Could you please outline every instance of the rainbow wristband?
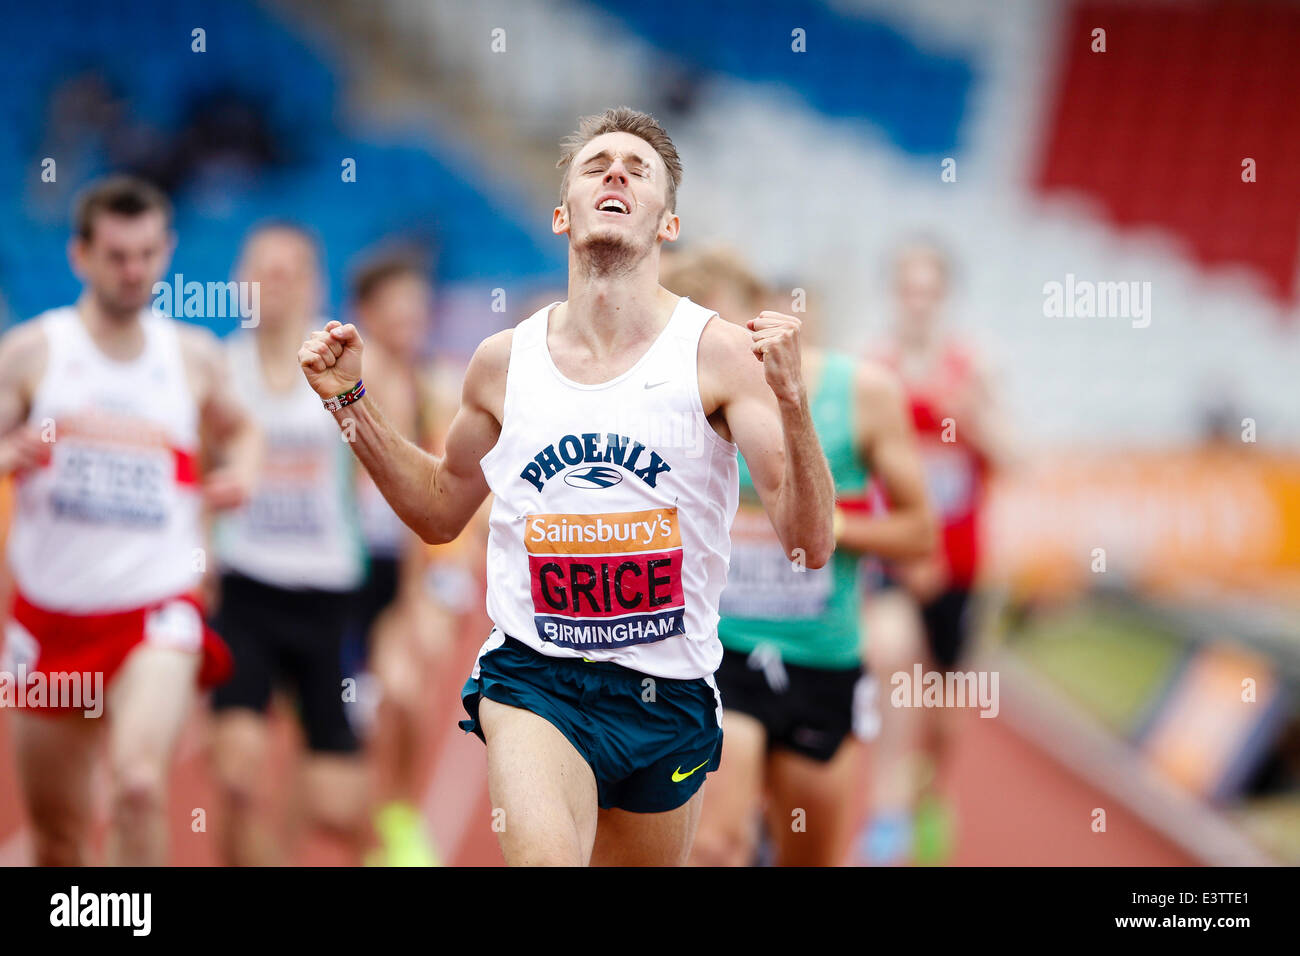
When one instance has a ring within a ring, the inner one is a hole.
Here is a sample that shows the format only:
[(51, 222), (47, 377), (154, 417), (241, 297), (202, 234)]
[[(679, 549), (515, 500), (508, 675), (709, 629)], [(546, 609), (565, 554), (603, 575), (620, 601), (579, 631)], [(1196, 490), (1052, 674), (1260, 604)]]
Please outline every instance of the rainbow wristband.
[(336, 411), (356, 402), (366, 393), (363, 381), (359, 380), (351, 389), (332, 398), (322, 400), (324, 407), (330, 411)]

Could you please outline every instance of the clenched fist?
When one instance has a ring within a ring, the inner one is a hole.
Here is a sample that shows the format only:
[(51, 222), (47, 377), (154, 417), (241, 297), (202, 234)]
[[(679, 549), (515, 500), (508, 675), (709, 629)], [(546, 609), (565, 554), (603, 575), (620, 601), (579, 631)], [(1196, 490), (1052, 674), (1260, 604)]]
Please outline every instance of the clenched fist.
[(298, 351), (298, 360), (310, 385), (322, 399), (328, 399), (350, 391), (362, 377), (362, 339), (354, 325), (331, 321), (322, 330), (314, 331)]
[(755, 318), (748, 321), (745, 326), (752, 332), (752, 349), (757, 359), (763, 362), (766, 381), (780, 401), (800, 402), (803, 389), (799, 343), (801, 319), (772, 311), (763, 311)]

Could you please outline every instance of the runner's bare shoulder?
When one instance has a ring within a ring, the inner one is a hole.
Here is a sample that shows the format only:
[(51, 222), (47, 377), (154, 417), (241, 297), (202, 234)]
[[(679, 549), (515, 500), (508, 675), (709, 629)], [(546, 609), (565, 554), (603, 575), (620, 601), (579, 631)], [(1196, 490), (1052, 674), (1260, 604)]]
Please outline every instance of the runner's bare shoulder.
[(705, 325), (699, 339), (697, 354), (697, 372), (701, 399), (706, 415), (712, 415), (747, 377), (751, 380), (762, 380), (762, 363), (756, 359), (752, 350), (753, 336), (749, 330), (714, 315)]
[(182, 353), (187, 362), (192, 361), (212, 362), (221, 355), (221, 341), (209, 328), (173, 320), (176, 326)]
[(8, 330), (0, 339), (0, 384), (0, 388), (18, 388), (24, 400), (29, 400), (45, 371), (48, 355), (48, 339), (40, 322), (26, 321)]
[(904, 391), (900, 377), (891, 369), (879, 361), (869, 358), (857, 360), (855, 375), (855, 383), (857, 395), (860, 401), (874, 407), (894, 405), (903, 401)]
[(176, 327), (182, 358), (196, 401), (203, 402), (224, 375), (225, 360), (220, 341), (212, 331), (204, 327), (173, 320)]
[(500, 422), (504, 416), (505, 388), (514, 329), (510, 327), (486, 338), (479, 344), (470, 360), (466, 373), (462, 393), (462, 404), (483, 409), (491, 414)]

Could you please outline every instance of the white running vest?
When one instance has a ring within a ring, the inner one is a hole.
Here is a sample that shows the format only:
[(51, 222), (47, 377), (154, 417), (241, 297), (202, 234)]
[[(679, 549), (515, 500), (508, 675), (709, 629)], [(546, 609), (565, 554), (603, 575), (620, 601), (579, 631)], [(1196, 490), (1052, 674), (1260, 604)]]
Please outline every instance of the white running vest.
[(34, 604), (62, 613), (83, 614), (128, 610), (188, 592), (198, 584), (202, 565), (197, 466), (198, 412), (184, 366), (177, 328), (172, 321), (143, 310), (140, 318), (146, 345), (138, 358), (123, 362), (106, 357), (97, 347), (72, 306), (46, 312), (33, 320), (43, 327), (48, 347), (47, 364), (33, 400), (27, 424), (52, 437), (50, 464), (18, 475), (16, 504), (8, 547), (10, 565), (19, 590)]
[(393, 560), (399, 559), (408, 543), (410, 531), (383, 496), (368, 473), (363, 469), (357, 469), (355, 492), (358, 509), (359, 524), (365, 548), (371, 557)]
[(584, 385), (567, 380), (553, 364), (545, 340), (551, 305), (517, 325), (512, 338), (501, 437), (480, 463), (495, 498), (490, 513), (486, 608), (496, 628), (547, 655), (609, 661), (660, 678), (694, 679), (713, 675), (723, 652), (716, 633), (719, 596), (725, 584), (730, 550), (729, 530), (739, 501), (736, 446), (717, 435), (704, 414), (697, 381), (697, 350), (701, 332), (713, 313), (682, 297), (662, 332), (634, 367), (604, 384)]
[(265, 384), (253, 332), (233, 334), (227, 347), (234, 384), (265, 436), (262, 471), (248, 504), (220, 519), (217, 528), (218, 551), (223, 567), (269, 585), (286, 589), (351, 590), (359, 585), (365, 568), (354, 493), (354, 460), (336, 421), (300, 373), (288, 392), (271, 392)]
[[(359, 512), (359, 522), (365, 546), (370, 557), (391, 560), (399, 560), (411, 542), (412, 532), (387, 502), (369, 474), (364, 468), (356, 468), (357, 482), (355, 491)], [(426, 397), (417, 377), (416, 400), (421, 405), (416, 417), (416, 440), (419, 444), (427, 438), (425, 420), (429, 412), (425, 405)]]

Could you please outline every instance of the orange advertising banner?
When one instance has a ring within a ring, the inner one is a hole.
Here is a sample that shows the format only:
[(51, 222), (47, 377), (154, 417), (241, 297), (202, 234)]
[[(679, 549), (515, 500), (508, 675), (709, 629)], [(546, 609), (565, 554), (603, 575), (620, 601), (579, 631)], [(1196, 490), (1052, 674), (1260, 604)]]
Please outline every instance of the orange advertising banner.
[(1300, 595), (1300, 457), (1272, 455), (1244, 445), (1242, 449), (1059, 455), (994, 480), (983, 526), (987, 550), (986, 580), (1004, 583), (1020, 594), (1064, 595), (1090, 587), (1117, 584), (1154, 592), (1181, 592), (1199, 586)]

